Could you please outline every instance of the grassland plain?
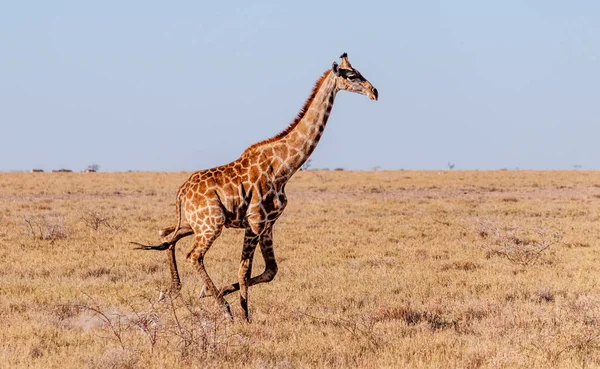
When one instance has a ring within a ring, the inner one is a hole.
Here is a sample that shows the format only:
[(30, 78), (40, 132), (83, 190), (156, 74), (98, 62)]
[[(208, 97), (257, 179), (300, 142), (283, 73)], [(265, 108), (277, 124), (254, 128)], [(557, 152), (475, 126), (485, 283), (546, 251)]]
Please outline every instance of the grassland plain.
[[(190, 239), (179, 241), (178, 257), (183, 283), (182, 297), (157, 303), (158, 293), (169, 285), (167, 258), (163, 252), (135, 251), (127, 241), (157, 242), (157, 229), (174, 223), (174, 194), (190, 173), (0, 173), (0, 367), (57, 368), (273, 367), (277, 368), (326, 367), (496, 368), (600, 367), (600, 171), (450, 171), (440, 172), (394, 171), (359, 172), (339, 171), (307, 171), (298, 173), (288, 184), (289, 205), (275, 229), (275, 248), (280, 271), (273, 282), (250, 288), (251, 324), (227, 321), (212, 299), (198, 299), (202, 282), (182, 258)], [(218, 286), (235, 281), (244, 233), (227, 229), (207, 254), (206, 265)], [(236, 315), (241, 316), (237, 294), (228, 297)], [(261, 256), (256, 254), (254, 274), (262, 272)]]

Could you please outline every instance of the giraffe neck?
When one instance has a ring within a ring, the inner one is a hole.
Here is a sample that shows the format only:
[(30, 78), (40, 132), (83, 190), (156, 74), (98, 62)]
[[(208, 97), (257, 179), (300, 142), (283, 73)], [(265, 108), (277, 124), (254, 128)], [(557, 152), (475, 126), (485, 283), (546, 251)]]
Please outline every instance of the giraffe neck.
[(281, 175), (289, 178), (293, 174), (305, 163), (316, 147), (321, 137), (324, 130), (332, 108), (337, 91), (334, 74), (329, 71), (324, 74), (315, 87), (316, 90), (313, 95), (311, 100), (309, 98), (298, 121), (285, 136), (280, 139), (288, 148), (289, 156), (282, 158), (283, 163)]

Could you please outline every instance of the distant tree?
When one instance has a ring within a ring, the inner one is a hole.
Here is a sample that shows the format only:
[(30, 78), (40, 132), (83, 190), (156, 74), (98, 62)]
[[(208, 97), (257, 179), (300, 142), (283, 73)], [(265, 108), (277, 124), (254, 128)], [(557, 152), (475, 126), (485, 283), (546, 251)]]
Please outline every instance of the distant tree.
[(378, 166), (374, 166), (372, 169), (373, 171), (377, 171), (377, 170), (381, 169), (381, 167), (377, 165)]
[(87, 169), (93, 171), (98, 171), (100, 167), (98, 164), (92, 164), (88, 166)]
[(300, 168), (301, 172), (302, 171), (308, 170), (311, 166), (312, 159), (309, 158)]
[(455, 164), (450, 162), (447, 163), (449, 169), (452, 170), (454, 168)]
[(581, 169), (582, 167), (582, 165), (578, 164), (573, 165), (573, 168), (576, 169)]

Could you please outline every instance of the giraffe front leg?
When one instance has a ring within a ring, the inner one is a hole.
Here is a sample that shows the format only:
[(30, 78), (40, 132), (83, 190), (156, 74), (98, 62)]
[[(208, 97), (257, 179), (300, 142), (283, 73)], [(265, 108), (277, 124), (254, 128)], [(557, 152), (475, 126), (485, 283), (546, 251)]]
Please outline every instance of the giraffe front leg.
[(265, 262), (265, 269), (261, 275), (251, 278), (249, 282), (249, 286), (251, 286), (262, 283), (266, 283), (272, 281), (277, 273), (278, 272), (278, 268), (274, 252), (273, 246), (272, 227), (269, 227), (260, 237), (260, 246), (261, 252)]
[[(245, 234), (244, 243), (238, 276), (240, 295), (240, 303), (244, 312), (245, 320), (249, 323), (248, 300), (248, 286), (251, 275), (253, 257), (256, 246), (258, 244), (259, 240), (258, 236), (253, 233), (250, 229), (247, 229)], [(225, 293), (222, 289), (221, 294)]]
[[(225, 296), (237, 291), (240, 290), (240, 283), (236, 282), (228, 286), (223, 287), (220, 291), (221, 295)], [(250, 286), (250, 280), (254, 255), (255, 250), (257, 242), (260, 238), (253, 236), (257, 238), (254, 242), (251, 254), (249, 256), (249, 261), (247, 273), (248, 275), (248, 286)], [(207, 289), (205, 285), (201, 289), (200, 295), (199, 293), (199, 298), (203, 298), (213, 296)], [(245, 250), (248, 233), (252, 231), (247, 229), (245, 236), (244, 250)], [(244, 256), (242, 254), (242, 261), (244, 260)]]
[[(277, 273), (278, 269), (274, 253), (272, 238), (272, 227), (269, 227), (269, 229), (265, 231), (263, 235), (259, 236), (260, 247), (263, 258), (265, 261), (265, 270), (258, 276), (252, 278), (247, 282), (248, 287), (258, 284), (272, 281)], [(235, 283), (223, 288), (220, 292), (222, 296), (225, 296), (236, 291), (240, 290), (240, 283)], [(206, 288), (202, 288), (204, 293), (201, 297), (212, 296), (206, 293)]]

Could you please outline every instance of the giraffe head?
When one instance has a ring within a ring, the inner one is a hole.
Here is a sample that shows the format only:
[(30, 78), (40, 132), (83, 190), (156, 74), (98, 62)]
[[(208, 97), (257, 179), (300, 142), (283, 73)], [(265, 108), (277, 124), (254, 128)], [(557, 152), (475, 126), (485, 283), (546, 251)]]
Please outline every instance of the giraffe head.
[(336, 85), (339, 90), (345, 90), (365, 95), (372, 100), (378, 100), (378, 92), (369, 81), (362, 76), (360, 72), (351, 66), (346, 53), (344, 53), (340, 56), (341, 60), (341, 64), (339, 65), (335, 62), (333, 63), (332, 70), (336, 80)]

